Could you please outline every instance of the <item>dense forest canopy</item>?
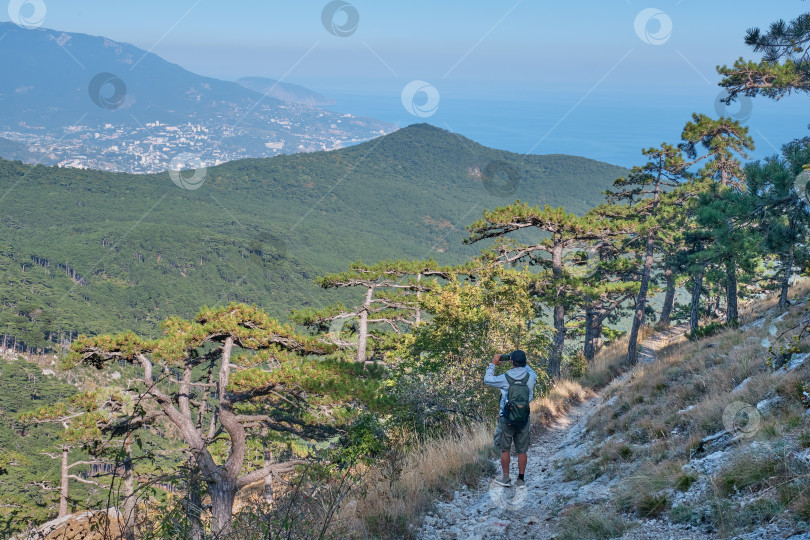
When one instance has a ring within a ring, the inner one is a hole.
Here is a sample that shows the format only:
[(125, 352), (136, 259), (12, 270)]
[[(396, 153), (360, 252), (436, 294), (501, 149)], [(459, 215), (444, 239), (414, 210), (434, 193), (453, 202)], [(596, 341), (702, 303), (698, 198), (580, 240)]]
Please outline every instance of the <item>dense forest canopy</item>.
[(319, 307), (351, 298), (343, 291), (319, 291), (313, 280), (322, 273), (339, 271), (355, 259), (434, 258), (444, 263), (458, 263), (476, 252), (462, 244), (464, 226), (476, 213), (518, 196), (553, 203), (583, 214), (600, 200), (599, 192), (625, 169), (573, 156), (524, 156), (486, 148), (460, 136), (426, 125), (415, 125), (370, 142), (338, 151), (239, 161), (208, 169), (202, 187), (192, 191), (179, 189), (167, 175), (140, 176), (38, 166), (0, 161), (0, 188), (5, 193), (0, 234), (0, 270), (3, 286), (0, 319), (16, 349), (55, 347), (81, 333), (102, 333), (130, 329), (156, 335), (160, 320), (170, 315), (191, 316), (200, 305), (222, 305), (232, 301), (255, 303), (283, 319), (291, 308)]

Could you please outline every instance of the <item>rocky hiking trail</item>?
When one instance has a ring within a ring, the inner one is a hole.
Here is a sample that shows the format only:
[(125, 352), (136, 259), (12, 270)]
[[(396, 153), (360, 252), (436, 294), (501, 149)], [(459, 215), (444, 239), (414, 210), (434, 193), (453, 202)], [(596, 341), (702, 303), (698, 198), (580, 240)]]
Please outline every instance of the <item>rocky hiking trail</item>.
[[(605, 396), (610, 394), (611, 389), (628, 381), (639, 368), (656, 361), (657, 353), (667, 346), (683, 339), (688, 326), (676, 326), (653, 334), (642, 343), (638, 365), (616, 379), (596, 396), (570, 409), (567, 414), (533, 435), (528, 457), (525, 489), (501, 488), (493, 483), (491, 478), (483, 478), (477, 489), (470, 489), (464, 486), (454, 493), (452, 500), (436, 502), (436, 510), (426, 517), (417, 537), (424, 539), (483, 539), (487, 538), (550, 539), (561, 533), (559, 526), (565, 508), (574, 505), (598, 509), (612, 499), (612, 488), (616, 481), (602, 477), (582, 486), (577, 480), (565, 480), (564, 460), (584, 456), (593, 445), (586, 432), (587, 421), (606, 402)], [(717, 538), (688, 525), (676, 525), (660, 519), (641, 520), (626, 515), (632, 527), (620, 539), (625, 540), (655, 539), (666, 540)], [(516, 461), (513, 456), (511, 477), (517, 478)], [(761, 538), (758, 536), (743, 536), (742, 538)], [(500, 467), (499, 462), (495, 462), (499, 475)]]

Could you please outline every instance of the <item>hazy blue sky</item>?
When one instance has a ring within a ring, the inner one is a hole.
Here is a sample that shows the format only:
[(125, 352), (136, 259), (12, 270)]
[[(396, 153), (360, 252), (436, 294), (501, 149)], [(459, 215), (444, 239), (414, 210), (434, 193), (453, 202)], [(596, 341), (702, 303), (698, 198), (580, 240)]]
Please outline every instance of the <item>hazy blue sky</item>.
[[(638, 0), (545, 1), (531, 0), (514, 1), (411, 0), (406, 2), (352, 0), (360, 19), (356, 32), (345, 38), (329, 34), (320, 21), (325, 0), (233, 0), (142, 0), (125, 2), (118, 0), (43, 0), (47, 9), (44, 27), (101, 35), (148, 49), (195, 72), (230, 79), (250, 74), (279, 77), (296, 65), (288, 78), (292, 80), (414, 79), (481, 82), (495, 87), (500, 81), (526, 83), (527, 87), (558, 89), (561, 82), (592, 84), (630, 50), (634, 50), (604, 85), (624, 85), (628, 82), (651, 86), (663, 83), (672, 88), (703, 81), (687, 62), (714, 80), (714, 67), (747, 52), (741, 40), (746, 28), (767, 23), (779, 17), (793, 17), (808, 7), (801, 1), (665, 0), (652, 3)], [(643, 8), (656, 7), (672, 19), (671, 38), (658, 47), (641, 41), (634, 30), (634, 19)], [(0, 16), (7, 21), (9, 15), (0, 9)]]
[[(664, 135), (677, 134), (691, 111), (711, 112), (718, 91), (715, 67), (741, 56), (753, 56), (742, 40), (747, 27), (764, 26), (778, 18), (792, 18), (809, 8), (810, 4), (796, 0), (759, 1), (749, 0), (675, 0), (507, 1), (413, 0), (407, 2), (350, 0), (360, 19), (355, 31), (343, 38), (329, 33), (321, 20), (326, 0), (283, 1), (147, 0), (125, 2), (118, 0), (30, 0), (45, 3), (44, 27), (107, 36), (151, 51), (196, 73), (228, 79), (251, 75), (279, 78), (331, 94), (371, 94), (390, 97), (391, 112), (385, 113), (388, 102), (353, 113), (377, 113), (394, 122), (394, 109), (403, 114), (402, 123), (418, 120), (404, 112), (398, 101), (404, 85), (415, 79), (429, 82), (441, 93), (442, 111), (457, 110), (452, 119), (438, 115), (426, 120), (464, 133), (463, 100), (535, 103), (553, 111), (546, 124), (502, 147), (526, 152), (542, 139), (535, 152), (566, 151), (553, 144), (569, 123), (593, 118), (595, 126), (628, 119), (620, 129), (633, 129), (658, 107), (673, 111), (652, 134), (650, 145), (657, 144)], [(809, 110), (807, 97), (801, 96), (779, 104), (755, 104), (752, 127), (760, 113), (773, 105), (788, 125), (765, 123), (756, 127), (775, 146), (805, 131), (809, 117), (796, 112)], [(650, 7), (659, 14), (637, 29), (638, 15)], [(523, 119), (504, 117), (504, 126), (520, 130)], [(347, 21), (345, 12), (338, 12), (334, 20), (339, 27)], [(8, 21), (9, 15), (0, 9), (0, 18)], [(610, 135), (606, 130), (598, 135), (603, 140)]]

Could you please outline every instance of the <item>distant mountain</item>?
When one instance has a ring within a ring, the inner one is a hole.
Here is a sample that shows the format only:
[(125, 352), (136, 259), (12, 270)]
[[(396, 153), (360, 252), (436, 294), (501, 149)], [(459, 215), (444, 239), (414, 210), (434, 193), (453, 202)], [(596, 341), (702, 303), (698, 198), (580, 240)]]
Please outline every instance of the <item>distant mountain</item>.
[(285, 102), (305, 105), (317, 107), (334, 105), (336, 101), (306, 88), (302, 86), (278, 81), (273, 79), (260, 77), (244, 77), (235, 81), (242, 86), (249, 89)]
[(0, 294), (0, 330), (33, 345), (71, 333), (133, 330), (155, 334), (157, 322), (169, 315), (191, 316), (203, 305), (221, 305), (233, 300), (254, 303), (283, 319), (290, 308), (322, 305), (336, 300), (353, 301), (352, 291), (323, 291), (314, 284), (316, 276), (345, 269), (350, 262), (434, 258), (444, 263), (456, 263), (479, 252), (481, 245), (464, 246), (465, 228), (486, 210), (521, 199), (532, 204), (562, 205), (581, 214), (603, 200), (600, 193), (627, 170), (580, 157), (557, 155), (520, 155), (484, 147), (459, 135), (421, 123), (348, 149), (236, 161), (209, 169), (195, 190), (180, 189), (167, 174), (133, 175), (38, 166), (0, 161)]
[(43, 29), (26, 30), (11, 23), (0, 23), (0, 137), (37, 147), (34, 153), (45, 151), (54, 154), (62, 165), (134, 172), (163, 172), (180, 153), (186, 161), (194, 156), (211, 165), (235, 159), (340, 148), (393, 131), (395, 126), (372, 119), (346, 116), (300, 104), (282, 101), (232, 82), (199, 76), (134, 46), (101, 37)]
[(0, 137), (0, 156), (6, 159), (13, 160), (17, 160), (31, 164), (39, 163), (45, 165), (53, 165), (57, 163), (55, 154), (42, 151), (37, 152), (31, 150), (27, 144), (6, 139)]

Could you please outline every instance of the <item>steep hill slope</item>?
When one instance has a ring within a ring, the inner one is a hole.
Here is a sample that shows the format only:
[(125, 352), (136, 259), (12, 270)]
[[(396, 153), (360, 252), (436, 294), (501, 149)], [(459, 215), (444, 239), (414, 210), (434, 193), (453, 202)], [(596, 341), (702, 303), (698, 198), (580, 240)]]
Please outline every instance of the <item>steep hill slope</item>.
[[(753, 306), (743, 327), (694, 342), (683, 340), (685, 326), (658, 333), (645, 340), (639, 364), (551, 425), (532, 434), (525, 489), (504, 489), (485, 479), (477, 490), (458, 490), (452, 501), (437, 502), (437, 511), (426, 519), (419, 538), (548, 538), (571, 540), (583, 538), (637, 540), (652, 538), (735, 539), (810, 538), (810, 422), (807, 381), (810, 374), (807, 306), (809, 286), (804, 284), (794, 289), (794, 305), (782, 314), (769, 299)], [(792, 351), (774, 356), (767, 352), (772, 340), (776, 352), (794, 342)]]
[(0, 314), (5, 332), (35, 346), (64, 332), (155, 331), (157, 322), (170, 314), (190, 316), (203, 304), (214, 305), (234, 300), (255, 303), (282, 318), (289, 308), (316, 305), (340, 298), (338, 294), (318, 290), (311, 280), (321, 274), (342, 270), (350, 261), (433, 257), (450, 264), (477, 253), (481, 246), (464, 246), (465, 228), (485, 210), (520, 199), (536, 204), (560, 205), (581, 213), (602, 200), (601, 192), (626, 171), (619, 167), (572, 156), (524, 156), (487, 148), (454, 134), (426, 125), (416, 125), (363, 144), (336, 151), (237, 161), (199, 172), (200, 185), (192, 190), (179, 188), (167, 173), (141, 176), (26, 165), (0, 161), (0, 272), (4, 302)]

